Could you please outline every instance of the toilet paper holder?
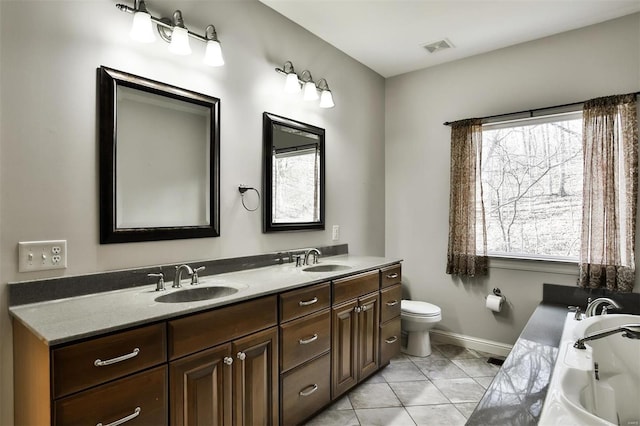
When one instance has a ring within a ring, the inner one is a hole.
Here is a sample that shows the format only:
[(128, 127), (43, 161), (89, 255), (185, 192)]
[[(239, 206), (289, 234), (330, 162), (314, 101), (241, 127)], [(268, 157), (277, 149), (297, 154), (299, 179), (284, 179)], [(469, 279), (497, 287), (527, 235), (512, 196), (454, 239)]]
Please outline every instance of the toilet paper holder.
[[(496, 287), (497, 288), (493, 288), (492, 292), (494, 296), (503, 297), (505, 299), (506, 299), (503, 295), (500, 289)], [(485, 296), (485, 298), (486, 300), (488, 296)]]

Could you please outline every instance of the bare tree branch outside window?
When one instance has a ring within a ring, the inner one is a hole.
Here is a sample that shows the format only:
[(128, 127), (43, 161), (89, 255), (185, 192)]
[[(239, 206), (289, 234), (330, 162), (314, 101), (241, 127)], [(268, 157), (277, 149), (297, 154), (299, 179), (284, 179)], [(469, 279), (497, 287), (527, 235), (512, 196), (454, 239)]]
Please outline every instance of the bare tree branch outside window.
[(483, 163), (482, 178), (484, 189), (486, 216), (488, 252), (492, 254), (531, 255), (578, 259), (580, 247), (582, 196), (582, 122), (580, 118), (571, 119), (563, 118), (559, 120), (532, 124), (517, 122), (511, 127), (487, 127), (483, 132)]

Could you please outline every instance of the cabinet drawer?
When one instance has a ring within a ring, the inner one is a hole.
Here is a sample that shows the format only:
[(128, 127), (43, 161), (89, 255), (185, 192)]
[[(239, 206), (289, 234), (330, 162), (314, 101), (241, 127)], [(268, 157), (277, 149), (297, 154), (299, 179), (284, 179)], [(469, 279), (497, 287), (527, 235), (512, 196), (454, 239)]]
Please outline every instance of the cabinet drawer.
[(263, 329), (277, 324), (277, 299), (274, 295), (229, 306), (175, 320), (168, 321), (168, 335), (169, 358), (173, 359), (208, 348)]
[(53, 350), (52, 355), (53, 383), (54, 397), (59, 397), (91, 387), (161, 363), (166, 361), (166, 330), (165, 323), (161, 323), (94, 339)]
[(331, 335), (331, 320), (330, 309), (325, 310), (294, 321), (289, 322), (281, 326), (281, 346), (282, 350), (281, 363), (281, 371), (286, 371), (311, 359), (330, 349)]
[(54, 405), (54, 425), (94, 425), (98, 424), (107, 425), (126, 418), (131, 418), (126, 422), (126, 426), (143, 425), (168, 425), (167, 380), (166, 365), (106, 384), (57, 401)]
[(331, 292), (330, 283), (324, 283), (287, 292), (280, 295), (280, 318), (281, 322), (288, 321), (321, 310), (330, 306)]
[(387, 364), (391, 359), (400, 354), (401, 336), (401, 317), (397, 317), (382, 325), (381, 329), (380, 352), (380, 366)]
[(379, 290), (380, 285), (379, 270), (368, 272), (342, 279), (336, 280), (333, 282), (334, 294), (334, 304), (336, 304)]
[(381, 270), (381, 287), (386, 287), (391, 286), (395, 284), (399, 284), (401, 281), (401, 266), (402, 265), (399, 264), (388, 267)]
[(294, 425), (300, 423), (326, 405), (330, 402), (330, 361), (330, 354), (327, 354), (284, 375), (282, 379), (282, 424), (287, 425)]
[(402, 292), (401, 285), (398, 284), (393, 286), (386, 288), (381, 291), (381, 323), (384, 323), (395, 317), (400, 316), (401, 312), (401, 302)]

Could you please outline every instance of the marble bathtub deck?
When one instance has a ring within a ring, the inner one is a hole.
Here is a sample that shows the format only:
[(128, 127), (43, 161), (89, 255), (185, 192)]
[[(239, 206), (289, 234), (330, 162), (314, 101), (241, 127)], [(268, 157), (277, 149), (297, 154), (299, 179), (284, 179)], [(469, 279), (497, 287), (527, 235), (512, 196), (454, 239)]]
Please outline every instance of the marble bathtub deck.
[(486, 361), (491, 355), (448, 344), (441, 345), (432, 344), (432, 356), (421, 358), (402, 355), (392, 360), (390, 364), (313, 418), (308, 421), (308, 426), (325, 425), (348, 426), (353, 425), (399, 425), (403, 426), (418, 425), (464, 425), (500, 368)]

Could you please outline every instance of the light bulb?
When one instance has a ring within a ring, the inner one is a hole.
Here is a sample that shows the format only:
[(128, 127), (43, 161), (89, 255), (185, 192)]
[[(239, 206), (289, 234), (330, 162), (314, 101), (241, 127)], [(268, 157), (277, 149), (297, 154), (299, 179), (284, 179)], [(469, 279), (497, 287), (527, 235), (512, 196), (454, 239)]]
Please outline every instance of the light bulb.
[(153, 30), (152, 24), (151, 17), (147, 12), (138, 11), (134, 13), (133, 21), (130, 33), (130, 36), (133, 40), (144, 43), (150, 43), (155, 41), (155, 36)]
[(225, 64), (223, 57), (220, 43), (216, 40), (207, 40), (205, 55), (203, 61), (207, 65), (214, 67), (221, 66)]
[(319, 106), (322, 108), (331, 108), (335, 106), (332, 96), (331, 92), (328, 90), (323, 90), (320, 97), (320, 102)]
[(191, 54), (191, 51), (187, 29), (177, 26), (173, 28), (171, 38), (171, 42), (168, 47), (169, 51), (177, 55), (187, 55)]
[(319, 99), (318, 98), (317, 90), (314, 82), (313, 81), (309, 81), (304, 84), (303, 100), (307, 101), (311, 101)]
[(284, 91), (288, 94), (295, 94), (299, 93), (301, 89), (299, 83), (297, 74), (296, 74), (292, 72), (292, 73), (287, 74)]

